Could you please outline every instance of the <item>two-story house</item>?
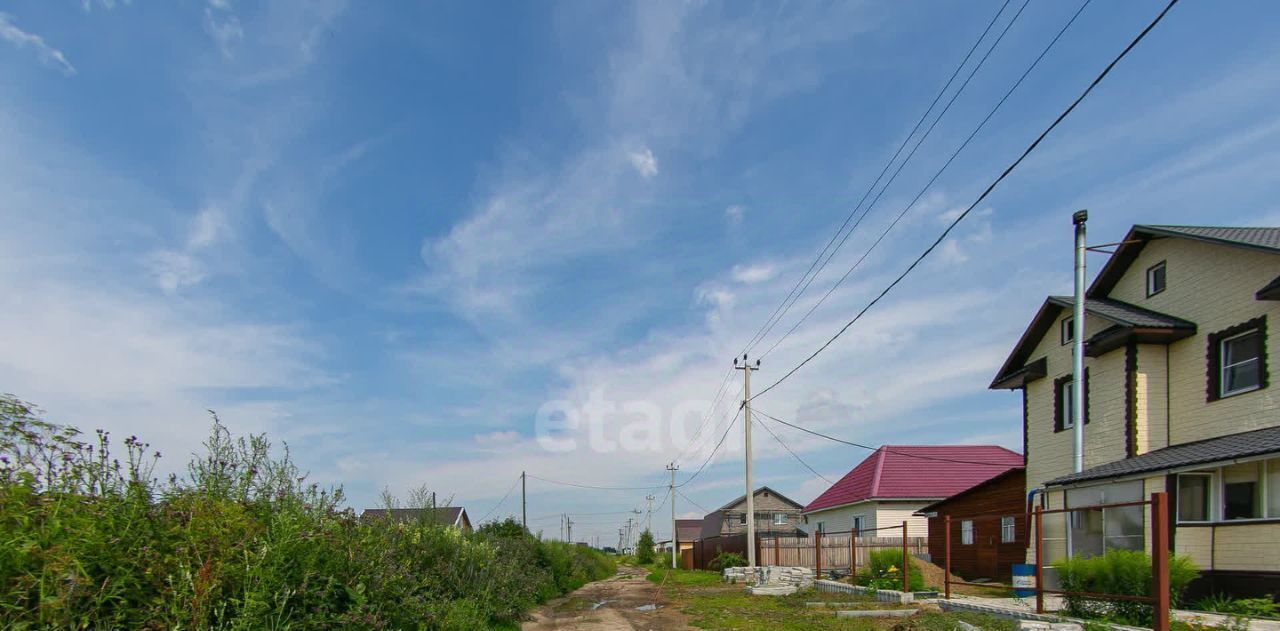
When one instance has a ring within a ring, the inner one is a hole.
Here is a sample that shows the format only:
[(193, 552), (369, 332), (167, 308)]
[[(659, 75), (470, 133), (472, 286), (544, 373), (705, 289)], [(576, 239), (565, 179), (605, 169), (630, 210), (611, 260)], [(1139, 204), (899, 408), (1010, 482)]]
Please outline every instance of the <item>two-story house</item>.
[[(1178, 553), (1190, 555), (1205, 572), (1193, 592), (1218, 591), (1240, 594), (1280, 594), (1280, 398), (1269, 385), (1269, 366), (1280, 359), (1280, 345), (1269, 339), (1268, 328), (1280, 314), (1280, 228), (1234, 228), (1138, 225), (1132, 228), (1096, 276), (1086, 294), (1084, 462), (1083, 472), (1073, 474), (1072, 353), (1072, 297), (1047, 298), (990, 386), (994, 389), (1022, 390), (1027, 491), (1051, 508), (1135, 501), (1161, 490), (1169, 493), (1172, 548)], [(1111, 547), (1149, 550), (1149, 513), (1141, 506), (1094, 511), (1069, 520), (1060, 515), (1045, 516), (1045, 563), (1069, 554), (1092, 555)]]
[[(756, 489), (753, 494), (753, 500), (755, 516), (755, 532), (759, 535), (793, 535), (799, 532), (801, 505), (767, 486), (763, 486)], [(747, 532), (746, 494), (705, 515), (701, 522), (701, 539), (719, 536), (734, 535)]]

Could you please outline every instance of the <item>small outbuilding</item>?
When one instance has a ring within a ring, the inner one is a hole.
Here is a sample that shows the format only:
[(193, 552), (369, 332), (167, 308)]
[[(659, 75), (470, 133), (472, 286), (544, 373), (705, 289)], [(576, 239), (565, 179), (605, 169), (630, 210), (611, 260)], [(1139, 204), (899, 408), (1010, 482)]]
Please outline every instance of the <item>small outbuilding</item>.
[[(1010, 578), (1013, 564), (1025, 563), (1029, 527), (1025, 494), (1025, 467), (1015, 467), (947, 498), (924, 507), (916, 514), (928, 517), (928, 543), (930, 555), (935, 565), (944, 566), (946, 555), (946, 538), (950, 536), (950, 564), (952, 573), (967, 580), (979, 579), (1006, 580)], [(951, 532), (946, 533), (945, 518), (951, 515)]]

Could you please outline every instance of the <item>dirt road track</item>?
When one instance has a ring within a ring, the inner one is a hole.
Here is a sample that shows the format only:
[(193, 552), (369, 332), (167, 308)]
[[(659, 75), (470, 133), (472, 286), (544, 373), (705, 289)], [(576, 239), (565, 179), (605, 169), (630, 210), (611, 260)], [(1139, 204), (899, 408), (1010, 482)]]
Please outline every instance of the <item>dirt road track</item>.
[[(534, 619), (522, 625), (522, 631), (585, 631), (684, 630), (689, 628), (683, 615), (669, 606), (657, 585), (645, 579), (646, 572), (637, 568), (623, 567), (616, 576), (588, 584), (565, 597), (548, 603), (533, 613)], [(639, 611), (638, 607), (655, 604), (659, 606), (655, 611)]]

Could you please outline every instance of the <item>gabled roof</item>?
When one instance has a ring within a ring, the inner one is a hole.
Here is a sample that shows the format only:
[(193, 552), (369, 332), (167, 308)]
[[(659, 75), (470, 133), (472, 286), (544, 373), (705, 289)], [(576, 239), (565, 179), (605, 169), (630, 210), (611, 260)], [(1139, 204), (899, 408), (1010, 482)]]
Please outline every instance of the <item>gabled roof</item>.
[(677, 532), (679, 541), (686, 542), (697, 540), (701, 536), (702, 519), (677, 519), (676, 524)]
[[(1113, 323), (1112, 327), (1102, 331), (1086, 342), (1086, 356), (1097, 356), (1130, 340), (1145, 342), (1167, 342), (1193, 335), (1196, 330), (1196, 324), (1187, 320), (1147, 309), (1121, 301), (1104, 298), (1085, 298), (1085, 313)], [(994, 389), (1022, 387), (1027, 381), (1044, 376), (1043, 371), (1027, 373), (1024, 369), (1030, 355), (1052, 326), (1063, 309), (1071, 309), (1075, 303), (1072, 296), (1049, 296), (1041, 307), (990, 385)]]
[(1280, 453), (1280, 426), (1261, 429), (1166, 447), (1134, 457), (1105, 464), (1049, 481), (1045, 485), (1059, 485), (1174, 469), (1272, 453)]
[(910, 446), (882, 446), (803, 509), (806, 513), (850, 504), (867, 500), (922, 499), (935, 500), (945, 498), (1015, 467), (1023, 466), (1023, 456), (1002, 447), (991, 445), (914, 445)]
[(465, 520), (465, 511), (463, 507), (449, 506), (451, 507), (423, 508), (364, 509), (360, 516), (362, 520), (389, 518), (394, 520), (407, 522), (422, 519), (432, 520), (434, 510), (434, 522), (446, 525), (461, 525), (460, 519)]
[(1182, 238), (1235, 247), (1239, 247), (1275, 253), (1280, 253), (1280, 228), (1222, 227), (1196, 226), (1147, 225), (1134, 225), (1096, 277), (1086, 294), (1090, 297), (1105, 297), (1113, 288), (1148, 242), (1156, 238)]
[[(772, 494), (781, 500), (799, 509), (802, 505), (779, 493), (775, 490), (767, 486), (760, 486), (753, 492), (753, 496), (757, 496), (766, 491)], [(719, 511), (733, 510), (736, 505), (743, 503), (747, 499), (745, 494), (717, 509)]]
[(1019, 466), (1010, 469), (946, 498), (928, 505), (916, 511), (916, 514), (923, 514), (928, 512), (935, 511), (940, 507), (954, 500), (960, 499), (982, 491), (1010, 476), (1025, 476), (1025, 467)]

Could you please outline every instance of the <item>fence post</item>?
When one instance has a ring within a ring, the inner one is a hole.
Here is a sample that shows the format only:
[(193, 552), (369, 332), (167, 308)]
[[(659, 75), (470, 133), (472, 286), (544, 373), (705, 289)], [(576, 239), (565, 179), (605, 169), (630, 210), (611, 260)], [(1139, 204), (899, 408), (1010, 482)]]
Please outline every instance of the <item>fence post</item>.
[(1153, 547), (1152, 558), (1152, 594), (1155, 599), (1153, 615), (1153, 631), (1169, 631), (1170, 625), (1169, 552), (1167, 493), (1158, 492), (1151, 495), (1151, 510)]
[(1034, 526), (1036, 534), (1034, 549), (1035, 565), (1034, 569), (1036, 596), (1036, 614), (1044, 614), (1044, 603), (1043, 564), (1042, 555), (1043, 551), (1042, 522), (1042, 507), (1036, 506), (1034, 509)]
[(783, 566), (781, 559), (780, 552), (780, 536), (775, 535), (773, 539), (774, 547), (774, 556), (773, 560), (775, 566)]
[(856, 541), (858, 534), (857, 530), (851, 530), (850, 537), (850, 553), (851, 557), (850, 564), (850, 574), (851, 582), (856, 584), (856, 552), (857, 548)]
[(815, 577), (819, 579), (821, 578), (821, 571), (822, 567), (821, 562), (821, 543), (822, 533), (820, 530), (815, 533), (815, 565), (816, 563)]
[(908, 523), (905, 519), (902, 523), (902, 561), (903, 593), (909, 593), (909, 569), (908, 546)]
[(944, 536), (944, 598), (949, 600), (951, 595), (950, 583), (951, 557), (950, 559), (951, 546), (950, 542), (951, 530), (951, 516), (948, 514), (944, 516), (944, 526), (943, 530)]
[(755, 555), (756, 559), (761, 559), (762, 546), (762, 542), (761, 535), (757, 534), (754, 541), (749, 545), (754, 545), (755, 549)]

